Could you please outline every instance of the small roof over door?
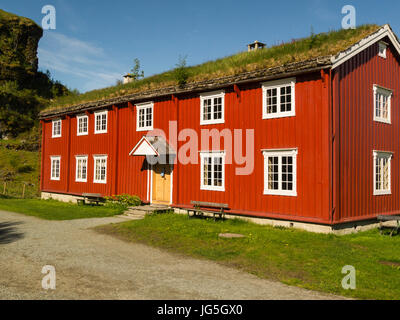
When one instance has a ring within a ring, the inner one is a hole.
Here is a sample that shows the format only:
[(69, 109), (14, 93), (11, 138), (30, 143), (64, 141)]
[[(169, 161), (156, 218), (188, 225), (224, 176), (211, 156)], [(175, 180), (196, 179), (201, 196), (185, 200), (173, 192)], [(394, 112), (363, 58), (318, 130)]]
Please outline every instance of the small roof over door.
[(137, 144), (132, 150), (129, 155), (134, 156), (156, 156), (175, 155), (175, 151), (162, 136), (143, 136)]

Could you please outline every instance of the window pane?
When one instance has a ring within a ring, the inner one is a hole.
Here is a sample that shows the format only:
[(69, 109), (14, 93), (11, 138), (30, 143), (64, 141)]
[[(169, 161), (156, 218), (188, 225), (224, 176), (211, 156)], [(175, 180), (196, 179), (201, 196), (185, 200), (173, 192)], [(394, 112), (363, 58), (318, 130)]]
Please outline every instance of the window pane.
[(291, 86), (287, 86), (285, 87), (281, 87), (280, 94), (280, 111), (282, 112), (286, 112), (291, 111)]
[(218, 98), (214, 98), (214, 119), (222, 119), (222, 98), (220, 97)]
[(282, 190), (289, 191), (293, 190), (293, 157), (289, 156), (285, 156), (283, 157), (282, 158)]
[(211, 99), (205, 99), (203, 102), (203, 120), (211, 120), (211, 103), (212, 103)]
[(222, 186), (222, 169), (223, 171), (222, 162), (222, 157), (214, 157), (214, 186)]
[(209, 157), (205, 157), (203, 161), (204, 161), (203, 166), (203, 184), (206, 186), (211, 186), (212, 184), (212, 167), (211, 160), (213, 160)]
[(268, 89), (266, 92), (266, 112), (269, 113), (276, 113), (277, 111), (277, 89), (275, 88), (273, 89)]
[(279, 188), (279, 176), (278, 172), (279, 168), (278, 167), (279, 161), (279, 157), (268, 157), (268, 189), (273, 190), (278, 190)]

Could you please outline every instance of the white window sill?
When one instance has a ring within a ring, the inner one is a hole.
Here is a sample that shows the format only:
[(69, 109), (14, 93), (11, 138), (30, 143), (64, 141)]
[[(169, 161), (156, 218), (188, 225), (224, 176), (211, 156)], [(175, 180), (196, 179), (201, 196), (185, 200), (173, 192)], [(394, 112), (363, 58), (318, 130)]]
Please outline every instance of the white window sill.
[(291, 117), (295, 117), (295, 113), (274, 113), (272, 114), (263, 114), (262, 120), (263, 119), (271, 119), (280, 118)]
[(271, 195), (282, 196), (286, 196), (297, 197), (297, 192), (286, 192), (278, 190), (264, 190), (264, 195)]
[(86, 180), (75, 180), (75, 182), (80, 183), (85, 183), (88, 181)]
[(152, 131), (153, 129), (153, 127), (145, 127), (141, 128), (137, 128), (136, 130), (137, 132), (148, 131)]
[(88, 134), (88, 132), (84, 133), (77, 133), (77, 136), (87, 136)]
[(60, 181), (60, 178), (50, 178), (51, 181)]
[(107, 182), (105, 181), (93, 181), (93, 183), (98, 184), (107, 184)]
[(95, 131), (94, 134), (105, 134), (108, 132), (106, 131)]
[(220, 124), (224, 124), (225, 122), (225, 120), (213, 120), (211, 121), (202, 121), (201, 120), (200, 125), (209, 125)]
[(61, 138), (63, 136), (60, 135), (56, 135), (58, 136), (52, 136), (52, 138)]
[(224, 187), (220, 187), (206, 186), (201, 186), (200, 190), (209, 191), (219, 191), (224, 192), (225, 190), (225, 188)]
[(373, 194), (374, 196), (381, 195), (391, 195), (391, 191), (377, 191), (375, 190)]
[(388, 124), (391, 124), (391, 121), (386, 119), (380, 118), (374, 118), (374, 121), (377, 122)]

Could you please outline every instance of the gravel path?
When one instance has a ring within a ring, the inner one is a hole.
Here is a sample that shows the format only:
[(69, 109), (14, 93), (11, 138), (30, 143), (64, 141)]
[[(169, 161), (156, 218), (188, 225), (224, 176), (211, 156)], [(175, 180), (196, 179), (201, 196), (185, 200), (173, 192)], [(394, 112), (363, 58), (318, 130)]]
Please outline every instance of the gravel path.
[[(0, 211), (0, 299), (156, 299), (336, 299), (337, 297), (288, 286), (280, 283), (257, 278), (258, 277), (208, 261), (184, 257), (139, 244), (128, 243), (110, 236), (100, 234), (90, 229), (95, 226), (127, 220), (120, 217), (87, 219), (64, 221), (49, 221), (14, 213)], [(41, 284), (43, 275), (41, 271), (44, 265), (53, 265), (56, 270), (56, 290), (43, 290)]]

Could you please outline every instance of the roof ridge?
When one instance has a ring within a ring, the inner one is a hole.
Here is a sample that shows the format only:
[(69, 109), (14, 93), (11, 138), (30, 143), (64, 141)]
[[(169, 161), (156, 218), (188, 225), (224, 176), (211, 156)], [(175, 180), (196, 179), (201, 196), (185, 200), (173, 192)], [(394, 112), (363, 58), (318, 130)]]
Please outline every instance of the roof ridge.
[(225, 76), (217, 78), (191, 82), (181, 87), (175, 85), (132, 93), (115, 97), (92, 101), (87, 102), (64, 107), (44, 110), (39, 113), (41, 118), (63, 114), (67, 112), (74, 113), (91, 108), (102, 107), (109, 105), (118, 104), (134, 100), (142, 100), (149, 96), (160, 97), (173, 94), (186, 93), (192, 91), (204, 91), (219, 87), (224, 87), (245, 81), (255, 81), (273, 75), (280, 75), (284, 74), (288, 71), (306, 71), (311, 68), (318, 67), (327, 67), (331, 65), (331, 61), (332, 55), (327, 55), (285, 64), (268, 68), (262, 68), (251, 71), (240, 72), (234, 75)]

